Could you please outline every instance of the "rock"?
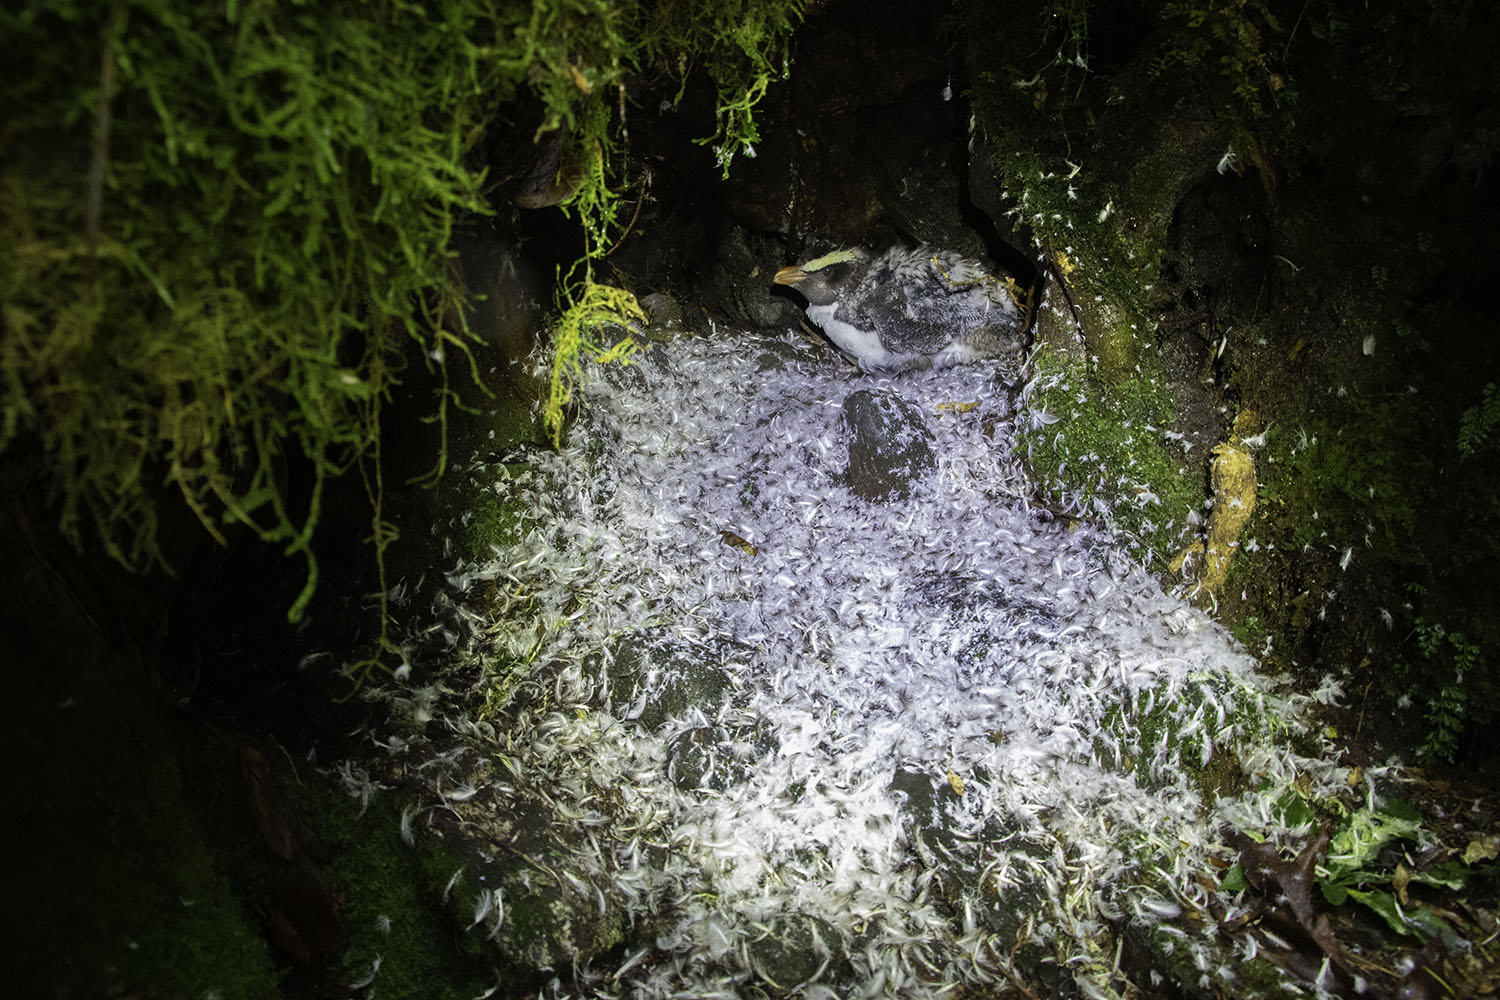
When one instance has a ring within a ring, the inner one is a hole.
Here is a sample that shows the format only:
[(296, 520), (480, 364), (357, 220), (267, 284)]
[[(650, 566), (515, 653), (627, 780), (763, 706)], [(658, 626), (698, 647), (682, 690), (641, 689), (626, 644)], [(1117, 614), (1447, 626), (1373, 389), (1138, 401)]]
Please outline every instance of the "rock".
[(1244, 526), (1248, 521), (1256, 503), (1257, 481), (1254, 459), (1246, 449), (1227, 442), (1214, 447), (1211, 469), (1211, 481), (1214, 497), (1214, 507), (1209, 519), (1203, 565), (1199, 580), (1202, 588), (1212, 594), (1219, 590), (1227, 577), (1230, 561)]
[(586, 174), (586, 148), (574, 140), (567, 128), (560, 128), (547, 133), (529, 152), (519, 188), (513, 196), (514, 203), (519, 207), (533, 210), (561, 204), (573, 196), (581, 185)]
[(678, 789), (723, 791), (751, 776), (756, 760), (775, 748), (777, 742), (758, 726), (718, 726), (695, 727), (673, 738), (667, 748), (667, 775)]
[(1045, 253), (1054, 281), (1045, 298), (1047, 304), (1037, 312), (1037, 340), (1076, 356), (1079, 339), (1101, 375), (1110, 385), (1131, 378), (1136, 372), (1146, 340), (1138, 331), (1149, 328), (1139, 307), (1118, 290), (1107, 285), (1102, 276), (1080, 266), (1062, 249)]
[(646, 295), (638, 300), (648, 319), (650, 329), (665, 331), (677, 331), (683, 329), (683, 308), (671, 295), (658, 292)]
[(706, 788), (720, 791), (744, 779), (749, 773), (748, 767), (733, 755), (725, 745), (719, 732), (710, 727), (697, 727), (675, 737), (667, 749), (667, 774), (677, 788), (687, 790)]
[(934, 782), (927, 774), (905, 768), (897, 768), (887, 788), (902, 802), (902, 814), (911, 824), (911, 833), (934, 835), (941, 831), (945, 823)]
[(843, 417), (849, 432), (849, 462), (843, 479), (856, 495), (873, 502), (908, 498), (914, 481), (936, 470), (937, 464), (932, 448), (933, 436), (918, 410), (889, 390), (860, 389), (850, 394), (843, 403)]
[(762, 372), (784, 370), (789, 364), (828, 362), (828, 355), (815, 350), (805, 343), (793, 343), (783, 339), (770, 337), (746, 335), (752, 347), (758, 350), (758, 370)]
[(450, 917), (463, 935), (474, 942), (483, 939), (513, 974), (524, 980), (550, 969), (563, 969), (592, 960), (625, 940), (625, 917), (618, 899), (585, 874), (575, 874), (571, 880), (558, 875), (557, 854), (548, 848), (546, 837), (522, 837), (510, 849), (495, 856), (470, 839), (449, 848), (466, 862), (444, 889), (443, 899)]
[(789, 995), (797, 986), (817, 977), (830, 962), (840, 941), (838, 934), (827, 922), (817, 917), (800, 914), (786, 914), (769, 921), (763, 934), (749, 943), (750, 962), (757, 975), (778, 995)]
[(646, 729), (656, 729), (669, 719), (697, 706), (713, 711), (737, 686), (734, 670), (749, 661), (749, 649), (719, 636), (702, 640), (684, 639), (663, 626), (621, 637), (614, 646), (608, 673), (611, 684), (611, 704), (621, 717), (638, 721)]
[(511, 975), (527, 981), (541, 972), (587, 963), (623, 941), (626, 925), (623, 907), (603, 873), (591, 872), (570, 858), (565, 845), (577, 838), (576, 827), (558, 816), (546, 816), (541, 802), (532, 802), (537, 807), (521, 816), (518, 823), (471, 814), (461, 823), (445, 816), (437, 822), (440, 850), (456, 869), (441, 890), (443, 907), (471, 950), (493, 949)]
[(494, 943), (507, 962), (523, 970), (562, 969), (589, 962), (624, 940), (625, 920), (619, 900), (611, 893), (603, 892), (596, 883), (579, 877), (579, 884), (555, 880), (543, 872), (518, 863), (501, 874), (498, 883), (506, 910)]
[(772, 277), (786, 251), (776, 242), (746, 233), (737, 227), (726, 233), (716, 249), (714, 270), (709, 284), (702, 295), (703, 303), (710, 313), (716, 313), (734, 325), (762, 329), (783, 329), (797, 325), (801, 319), (800, 307), (784, 294), (775, 294)]

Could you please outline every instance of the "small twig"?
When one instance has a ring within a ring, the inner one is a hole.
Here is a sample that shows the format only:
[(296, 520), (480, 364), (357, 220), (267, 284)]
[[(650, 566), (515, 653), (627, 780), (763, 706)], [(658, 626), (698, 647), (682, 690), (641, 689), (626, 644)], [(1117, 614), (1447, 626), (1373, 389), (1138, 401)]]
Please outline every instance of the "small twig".
[(1310, 0), (1305, 0), (1292, 29), (1288, 36), (1281, 60), (1282, 64), (1284, 65), (1288, 56), (1292, 42), (1309, 5)]
[(641, 184), (642, 190), (631, 219), (619, 236), (608, 250), (604, 251), (600, 256), (605, 257), (610, 255), (621, 246), (638, 221), (643, 205), (647, 198), (650, 185), (651, 176), (649, 170), (644, 173)]
[(1016, 955), (1025, 940), (1024, 938), (1019, 938), (1012, 948), (1007, 963), (1001, 966), (1001, 970), (1007, 977), (1015, 988), (1030, 1000), (1038, 1000), (1035, 994), (1031, 992), (1014, 968), (1016, 959)]
[(93, 148), (88, 180), (86, 219), (86, 244), (90, 258), (96, 255), (100, 227), (105, 169), (107, 161), (112, 120), (112, 101), (115, 93), (117, 64), (114, 52), (114, 41), (119, 37), (124, 21), (124, 9), (116, 3), (110, 26), (103, 38), (100, 67), (100, 89)]

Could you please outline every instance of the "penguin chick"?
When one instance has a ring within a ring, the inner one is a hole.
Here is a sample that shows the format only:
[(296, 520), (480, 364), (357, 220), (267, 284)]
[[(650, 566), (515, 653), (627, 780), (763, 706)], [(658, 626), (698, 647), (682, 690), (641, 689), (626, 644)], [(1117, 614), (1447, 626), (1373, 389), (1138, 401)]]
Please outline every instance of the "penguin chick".
[(877, 256), (858, 248), (840, 249), (801, 264), (782, 268), (774, 275), (774, 283), (794, 288), (807, 299), (806, 313), (841, 351), (866, 371), (898, 371), (940, 367), (991, 358), (1019, 357), (1025, 345), (1025, 318), (1004, 282), (978, 263), (952, 252), (921, 246), (911, 249), (897, 246)]

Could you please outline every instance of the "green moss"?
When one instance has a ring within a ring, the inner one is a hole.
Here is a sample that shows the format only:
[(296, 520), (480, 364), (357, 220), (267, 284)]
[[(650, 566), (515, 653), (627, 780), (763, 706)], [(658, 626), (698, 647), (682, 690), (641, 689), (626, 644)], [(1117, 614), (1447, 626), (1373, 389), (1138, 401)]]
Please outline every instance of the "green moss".
[[(1243, 648), (1253, 654), (1257, 654), (1265, 648), (1267, 640), (1271, 635), (1258, 616), (1251, 614), (1237, 616), (1230, 624), (1230, 632)], [(1232, 563), (1228, 582), (1232, 585), (1235, 579)]]
[[(470, 929), (474, 896), (471, 862), (449, 851), (439, 838), (418, 832), (412, 845), (401, 839), (401, 815), (408, 802), (397, 790), (378, 791), (364, 806), (332, 778), (312, 768), (277, 757), (268, 768), (273, 797), (281, 800), (292, 827), (310, 834), (300, 845), (315, 864), (328, 873), (346, 946), (326, 968), (289, 972), (282, 986), (286, 996), (324, 996), (343, 991), (346, 984), (367, 979), (379, 960), (373, 984), (377, 995), (456, 999), (481, 995), (498, 984), (501, 996), (519, 995), (531, 982), (528, 970), (496, 970), (498, 955), (482, 931)], [(211, 821), (210, 839), (217, 862), (230, 876), (244, 908), (264, 919), (273, 906), (273, 889), (288, 867), (263, 843), (240, 781), (224, 782), (225, 774), (237, 776), (239, 765), (234, 745), (217, 744), (194, 748), (193, 797)], [(275, 992), (251, 991), (224, 995), (273, 996)], [(458, 871), (467, 873), (449, 886)]]
[(1399, 400), (1350, 399), (1335, 407), (1338, 417), (1309, 419), (1306, 423), (1273, 427), (1268, 435), (1269, 459), (1261, 464), (1261, 493), (1273, 537), (1296, 550), (1316, 549), (1328, 555), (1356, 548), (1360, 558), (1408, 561), (1417, 554), (1411, 548), (1419, 515), (1420, 495), (1412, 487), (1435, 474), (1431, 455), (1422, 451), (1414, 422), (1418, 415)]
[(1084, 361), (1070, 359), (1056, 351), (1039, 351), (1032, 360), (1038, 382), (1030, 406), (1059, 419), (1054, 423), (1028, 427), (1019, 434), (1029, 467), (1043, 497), (1063, 508), (1093, 517), (1102, 511), (1110, 525), (1126, 534), (1137, 554), (1152, 554), (1162, 569), (1189, 533), (1188, 514), (1202, 504), (1204, 489), (1201, 472), (1183, 465), (1180, 448), (1167, 436), (1172, 420), (1172, 402), (1155, 378), (1143, 377), (1122, 382), (1106, 391), (1089, 372)]
[[(342, 4), (316, 11), (274, 13), (264, 5), (235, 5), (207, 15), (195, 5), (160, 0), (138, 6), (34, 6), (0, 19), (7, 50), (25, 54), (4, 92), (6, 110), (5, 229), (0, 288), (6, 318), (0, 364), (9, 387), (1, 447), (25, 431), (39, 435), (52, 487), (61, 499), (61, 530), (76, 542), (96, 541), (131, 567), (167, 559), (157, 534), (162, 481), (216, 540), (235, 524), (307, 562), (307, 584), (289, 612), (298, 618), (318, 577), (311, 540), (325, 483), (377, 456), (381, 407), (404, 365), (408, 342), (463, 358), (462, 336), (435, 321), (456, 302), (447, 262), (452, 211), (479, 211), (481, 176), (460, 162), (485, 107), (487, 79), (473, 51), (478, 6), (452, 0), (438, 16), (399, 5)], [(79, 72), (76, 43), (83, 38), (100, 63), (100, 76)], [(312, 485), (289, 490), (286, 459), (304, 462)]]
[[(977, 120), (988, 125), (989, 148), (996, 150), (989, 164), (1011, 207), (1007, 210), (1017, 224), (1024, 227), (1051, 264), (1062, 286), (1051, 291), (1055, 307), (1066, 303), (1075, 310), (1088, 348), (1100, 373), (1113, 382), (1130, 377), (1140, 357), (1146, 331), (1152, 329), (1148, 319), (1149, 291), (1158, 279), (1166, 222), (1154, 212), (1127, 210), (1123, 190), (1093, 171), (1075, 170), (1067, 152), (1037, 138), (1040, 122), (1023, 129), (1002, 116), (1015, 111), (1009, 98), (991, 103), (984, 96), (992, 92), (981, 86), (975, 96)], [(1116, 211), (1149, 221), (1146, 227), (1122, 225)]]
[(966, 39), (973, 81), (969, 95), (988, 170), (1000, 188), (1000, 206), (1042, 252), (1080, 318), (1089, 353), (1098, 358), (1103, 376), (1113, 381), (1131, 377), (1150, 329), (1170, 223), (1184, 191), (1218, 160), (1228, 143), (1228, 128), (1178, 107), (1179, 86), (1159, 95), (1153, 82), (1133, 77), (1119, 81), (1094, 74), (1090, 66), (1087, 5), (1061, 0), (1009, 13), (1002, 23), (986, 4), (956, 4), (953, 23)]
[(434, 567), (486, 562), (519, 541), (525, 513), (525, 500), (496, 491), (496, 477), (528, 475), (528, 467), (521, 464), (499, 465), (476, 459), (473, 466), (451, 473), (427, 490), (402, 492), (392, 505), (392, 519), (404, 529), (391, 547), (389, 565), (391, 580), (411, 588), (432, 574)]
[[(616, 134), (626, 134), (624, 91), (619, 69), (629, 61), (654, 65), (678, 76), (680, 101), (694, 66), (704, 65), (716, 87), (716, 133), (698, 141), (712, 145), (725, 177), (736, 153), (754, 154), (753, 144), (759, 137), (753, 112), (772, 80), (785, 77), (789, 67), (788, 38), (802, 16), (801, 0), (763, 3), (752, 0), (716, 0), (712, 3), (673, 2), (649, 5), (594, 3), (591, 7), (598, 15), (599, 64), (611, 67), (599, 79), (619, 89), (618, 118), (606, 92), (597, 93), (592, 79), (578, 80), (577, 43), (568, 32), (532, 29), (533, 43), (541, 48), (560, 47), (566, 52), (547, 60), (567, 67), (577, 87), (552, 94), (564, 112), (583, 165), (579, 186), (563, 203), (564, 211), (577, 214), (586, 232), (582, 256), (572, 272), (558, 280), (558, 318), (552, 328), (553, 357), (551, 381), (543, 415), (555, 443), (559, 443), (580, 365), (586, 360), (598, 363), (627, 362), (635, 344), (623, 335), (628, 324), (646, 319), (630, 292), (594, 282), (592, 266), (625, 237), (618, 219), (621, 202), (619, 191), (629, 181), (612, 166), (620, 158)], [(542, 129), (558, 127), (563, 116), (555, 112)]]
[(679, 99), (694, 68), (703, 67), (713, 81), (716, 93), (716, 134), (698, 141), (711, 145), (726, 176), (733, 157), (741, 153), (754, 156), (753, 144), (759, 137), (753, 111), (773, 80), (786, 78), (790, 61), (789, 39), (803, 16), (804, 0), (712, 0), (708, 2), (678, 1), (643, 5), (650, 15), (641, 32), (645, 58), (663, 67), (674, 67), (680, 82)]
[(139, 663), (79, 648), (77, 659), (53, 664), (32, 662), (8, 680), (7, 791), (0, 821), (6, 831), (1, 874), (10, 900), (0, 933), (10, 989), (20, 996), (139, 996), (196, 1000), (203, 995), (271, 997), (279, 994), (278, 980), (253, 915), (232, 890), (206, 831), (179, 778), (174, 721), (155, 700)]
[[(0, 380), (0, 448), (35, 441), (68, 538), (98, 545), (132, 568), (171, 563), (161, 530), (163, 505), (180, 502), (218, 542), (235, 526), (304, 560), (308, 575), (288, 615), (299, 618), (318, 580), (313, 544), (327, 483), (356, 470), (371, 498), (370, 533), (385, 595), (383, 551), (396, 534), (382, 511), (381, 423), (386, 403), (410, 358), (436, 368), (435, 420), (443, 428), (456, 395), (446, 365), (455, 363), (479, 383), (463, 325), (445, 327), (439, 318), (462, 315), (450, 246), (455, 216), (485, 212), (485, 174), (469, 157), (499, 107), (541, 104), (540, 134), (564, 130), (570, 148), (562, 161), (582, 168), (565, 207), (581, 219), (586, 259), (604, 253), (618, 236), (616, 156), (626, 137), (625, 75), (707, 71), (719, 94), (716, 144), (722, 164), (755, 139), (752, 110), (772, 78), (786, 71), (788, 37), (801, 16), (801, 0), (643, 3), (636, 0), (548, 0), (524, 5), (447, 0), (435, 5), (342, 2), (313, 9), (234, 3), (209, 10), (182, 0), (150, 0), (137, 4), (34, 4), (0, 14), (0, 38), (11, 59), (0, 94), (0, 142), (11, 152), (0, 171)], [(434, 475), (446, 466), (444, 441), (433, 458)]]
[(1206, 802), (1240, 793), (1245, 781), (1236, 747), (1245, 742), (1281, 738), (1285, 729), (1262, 696), (1221, 677), (1199, 676), (1178, 687), (1157, 686), (1113, 707), (1100, 728), (1110, 736), (1095, 738), (1095, 752), (1105, 764), (1134, 774), (1145, 787), (1157, 787), (1167, 779), (1155, 767), (1183, 768)]
[(1145, 932), (1146, 946), (1152, 965), (1170, 984), (1201, 984), (1205, 975), (1198, 965), (1204, 955), (1211, 955), (1217, 969), (1233, 969), (1234, 979), (1229, 982), (1217, 971), (1213, 981), (1221, 992), (1187, 995), (1244, 997), (1259, 1000), (1300, 1000), (1308, 993), (1282, 969), (1264, 958), (1242, 959), (1237, 948), (1232, 949), (1198, 926), (1190, 930), (1197, 935), (1197, 948), (1182, 947), (1182, 936), (1159, 926)]
[[(555, 444), (560, 444), (566, 410), (584, 363), (629, 363), (637, 344), (629, 335), (627, 324), (645, 321), (645, 315), (632, 293), (593, 281), (591, 269), (586, 266), (584, 276), (577, 284), (565, 283), (560, 299), (561, 315), (553, 329), (553, 360), (550, 392), (545, 407), (544, 415)], [(611, 345), (604, 342), (617, 337)]]
[(463, 540), (459, 546), (468, 558), (489, 559), (519, 542), (524, 511), (521, 501), (514, 497), (502, 497), (491, 491), (485, 491), (472, 502), (461, 507), (469, 523), (462, 527)]
[[(1258, 655), (1268, 648), (1263, 635), (1300, 637), (1325, 628), (1329, 609), (1347, 586), (1365, 587), (1373, 577), (1398, 588), (1403, 580), (1430, 579), (1439, 550), (1432, 545), (1429, 512), (1445, 501), (1441, 494), (1444, 456), (1423, 444), (1427, 434), (1421, 399), (1411, 395), (1341, 395), (1331, 386), (1321, 400), (1281, 407), (1282, 421), (1271, 424), (1256, 460), (1260, 494), (1223, 591), (1237, 614), (1253, 617), (1256, 640), (1241, 639)], [(1339, 604), (1344, 648), (1336, 655), (1324, 652), (1325, 663), (1372, 670), (1369, 679), (1389, 689), (1396, 679), (1390, 654), (1413, 618), (1397, 594), (1353, 605)], [(1270, 657), (1284, 666), (1299, 653), (1293, 640)], [(1291, 418), (1300, 405), (1303, 419)]]
[(493, 963), (473, 941), (462, 936), (441, 907), (443, 886), (459, 864), (433, 838), (419, 838), (413, 848), (399, 838), (401, 801), (390, 794), (378, 795), (361, 814), (359, 803), (321, 779), (306, 781), (297, 799), (332, 859), (332, 871), (341, 897), (349, 944), (340, 961), (342, 982), (353, 982), (368, 976), (376, 959), (380, 960), (374, 986), (380, 995), (429, 997), (456, 1000), (481, 994), (497, 984)]

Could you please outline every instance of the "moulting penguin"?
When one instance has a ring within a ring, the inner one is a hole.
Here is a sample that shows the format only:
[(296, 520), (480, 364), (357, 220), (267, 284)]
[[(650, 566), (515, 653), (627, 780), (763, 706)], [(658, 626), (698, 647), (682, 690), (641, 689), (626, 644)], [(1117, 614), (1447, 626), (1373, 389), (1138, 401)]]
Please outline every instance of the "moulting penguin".
[(980, 264), (955, 253), (923, 246), (910, 249), (896, 246), (877, 256), (862, 249), (840, 249), (800, 264), (781, 268), (772, 279), (777, 284), (794, 288), (807, 299), (806, 313), (840, 350), (866, 371), (896, 371), (948, 366), (983, 359), (1019, 356), (1023, 349), (1027, 323), (1025, 312), (1017, 303), (1013, 283), (1000, 279)]

